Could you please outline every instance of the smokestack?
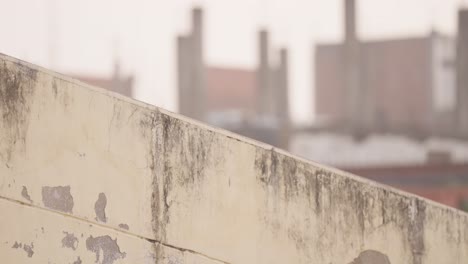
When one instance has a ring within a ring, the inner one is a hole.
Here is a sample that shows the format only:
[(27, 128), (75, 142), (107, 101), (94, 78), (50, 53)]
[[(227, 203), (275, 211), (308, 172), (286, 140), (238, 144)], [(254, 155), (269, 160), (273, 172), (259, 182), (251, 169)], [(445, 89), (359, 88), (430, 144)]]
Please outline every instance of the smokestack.
[(257, 73), (258, 92), (257, 97), (258, 114), (263, 117), (266, 115), (272, 115), (272, 98), (269, 79), (270, 78), (269, 57), (269, 41), (268, 32), (265, 30), (261, 30), (258, 35), (259, 39), (259, 44), (258, 49), (259, 59)]
[(364, 125), (363, 118), (368, 115), (365, 112), (366, 95), (363, 90), (361, 70), (361, 49), (359, 41), (356, 35), (356, 5), (355, 0), (345, 0), (345, 35), (343, 60), (344, 74), (344, 82), (343, 86), (345, 90), (344, 93), (346, 100), (346, 104), (344, 116), (346, 125), (354, 134), (364, 129)]
[(290, 128), (289, 101), (289, 95), (288, 74), (289, 70), (288, 63), (288, 53), (287, 49), (283, 48), (279, 51), (280, 57), (279, 66), (277, 70), (276, 91), (276, 101), (277, 115), (279, 123), (280, 141), (280, 146), (284, 149), (289, 149)]
[(191, 43), (191, 81), (190, 85), (192, 86), (194, 91), (193, 96), (190, 100), (194, 102), (191, 116), (196, 119), (204, 121), (205, 117), (206, 107), (206, 98), (205, 75), (205, 70), (203, 56), (203, 13), (202, 9), (198, 8), (194, 8), (192, 11), (192, 31), (190, 43)]
[(178, 105), (179, 113), (183, 115), (190, 116), (192, 111), (192, 100), (189, 98), (193, 98), (191, 92), (190, 87), (190, 77), (191, 71), (190, 67), (191, 63), (190, 60), (191, 60), (190, 56), (191, 52), (190, 37), (184, 36), (179, 36), (177, 39), (177, 62), (178, 84)]
[(457, 118), (458, 130), (461, 136), (468, 136), (468, 67), (468, 10), (464, 9), (459, 11), (458, 16), (458, 28), (457, 51), (456, 76), (457, 82), (457, 107), (456, 105)]
[(356, 34), (356, 5), (355, 0), (344, 0), (345, 2), (345, 40), (346, 42), (350, 41), (354, 41), (357, 39)]

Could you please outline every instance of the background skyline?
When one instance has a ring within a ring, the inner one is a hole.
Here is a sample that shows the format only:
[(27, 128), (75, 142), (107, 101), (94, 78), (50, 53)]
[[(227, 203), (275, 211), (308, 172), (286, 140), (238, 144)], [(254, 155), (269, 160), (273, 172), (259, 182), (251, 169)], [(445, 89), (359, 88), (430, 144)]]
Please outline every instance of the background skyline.
[[(22, 0), (12, 1), (0, 0), (4, 11), (0, 19), (0, 30), (3, 36), (0, 52), (67, 74), (75, 73), (111, 76), (115, 56), (120, 59), (123, 73), (135, 75), (135, 98), (177, 112), (176, 65), (176, 36), (189, 30), (190, 24), (190, 11), (193, 6), (203, 7), (205, 27), (204, 37), (205, 45), (205, 60), (207, 64), (254, 69), (257, 62), (257, 31), (261, 28), (268, 28), (274, 49), (286, 46), (290, 52), (290, 110), (293, 121), (303, 123), (312, 119), (314, 75), (313, 54), (315, 44), (323, 42), (339, 42), (342, 38), (342, 0), (294, 0), (290, 1), (268, 0), (249, 0), (227, 1), (213, 0), (195, 1), (191, 0), (161, 1), (138, 0), (134, 1), (111, 0), (94, 1)], [(456, 0), (395, 0), (391, 1), (377, 0), (359, 0), (358, 5), (358, 33), (362, 40), (427, 35), (433, 29), (445, 34), (455, 35), (457, 9), (461, 6), (466, 6), (466, 1)]]

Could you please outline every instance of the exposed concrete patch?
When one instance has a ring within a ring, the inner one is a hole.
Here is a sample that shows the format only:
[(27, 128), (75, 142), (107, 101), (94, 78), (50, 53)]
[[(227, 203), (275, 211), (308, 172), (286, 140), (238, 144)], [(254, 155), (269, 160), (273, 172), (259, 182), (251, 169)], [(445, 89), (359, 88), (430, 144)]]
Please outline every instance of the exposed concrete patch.
[(367, 250), (360, 253), (359, 256), (350, 263), (348, 264), (391, 264), (389, 259), (386, 255), (374, 250)]
[(124, 230), (129, 230), (129, 226), (126, 224), (119, 224), (119, 226), (118, 224), (119, 228), (126, 229)]
[(14, 246), (13, 244), (12, 248), (17, 249), (18, 248), (22, 248), (22, 244), (15, 241)]
[(95, 220), (102, 222), (106, 222), (107, 220), (105, 212), (105, 210), (107, 203), (107, 199), (105, 194), (104, 193), (100, 193), (94, 207), (96, 216)]
[(23, 185), (21, 194), (23, 198), (24, 198), (31, 203), (33, 202), (28, 193), (28, 191), (26, 187), (24, 186)]
[(58, 186), (54, 187), (44, 186), (42, 189), (42, 200), (45, 206), (48, 208), (68, 213), (72, 213), (73, 208), (74, 204), (73, 198), (70, 192), (70, 186)]
[(82, 264), (82, 262), (79, 256), (76, 261), (73, 262), (73, 264)]
[(91, 236), (86, 240), (86, 244), (87, 250), (94, 252), (96, 255), (96, 263), (100, 262), (101, 256), (102, 251), (102, 264), (111, 264), (118, 259), (122, 259), (126, 257), (126, 252), (121, 252), (119, 247), (117, 243), (117, 239), (113, 240), (110, 236), (106, 235), (107, 236), (102, 236), (94, 238), (95, 237)]
[(27, 254), (30, 259), (32, 257), (34, 253), (33, 249), (34, 247), (33, 243), (30, 244), (32, 245), (27, 245), (25, 244), (23, 245), (23, 249)]
[(14, 245), (11, 247), (14, 249), (21, 249), (21, 248), (26, 252), (28, 257), (31, 258), (35, 252), (33, 250), (34, 246), (32, 242), (30, 245), (19, 243), (15, 241)]
[(64, 231), (65, 236), (62, 240), (62, 247), (69, 248), (76, 250), (79, 242), (77, 238), (75, 237), (73, 233), (69, 233)]

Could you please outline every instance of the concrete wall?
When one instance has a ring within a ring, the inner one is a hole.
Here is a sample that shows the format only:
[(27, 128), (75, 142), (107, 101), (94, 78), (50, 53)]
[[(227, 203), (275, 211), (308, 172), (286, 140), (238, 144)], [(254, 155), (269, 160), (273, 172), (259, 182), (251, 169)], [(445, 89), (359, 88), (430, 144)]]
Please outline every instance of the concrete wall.
[(408, 263), (418, 264), (465, 263), (468, 258), (468, 218), (466, 214), (366, 180), (292, 156), (282, 151), (228, 132), (215, 129), (166, 111), (82, 83), (6, 56), (0, 55), (0, 211), (0, 257), (4, 263), (283, 263), (353, 263), (367, 264)]

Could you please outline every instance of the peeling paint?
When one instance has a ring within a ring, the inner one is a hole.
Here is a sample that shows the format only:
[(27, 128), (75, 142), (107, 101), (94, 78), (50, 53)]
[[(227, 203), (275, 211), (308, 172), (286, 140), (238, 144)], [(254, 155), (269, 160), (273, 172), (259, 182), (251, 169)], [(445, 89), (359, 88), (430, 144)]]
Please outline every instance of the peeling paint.
[(34, 247), (32, 242), (31, 245), (27, 245), (25, 244), (23, 245), (23, 249), (27, 254), (30, 259), (32, 257), (34, 253), (33, 249)]
[(45, 206), (48, 208), (68, 213), (72, 213), (73, 208), (74, 204), (73, 198), (70, 192), (70, 186), (58, 186), (54, 187), (44, 186), (42, 189), (42, 200)]
[(15, 241), (14, 245), (11, 247), (15, 249), (23, 247), (22, 246), (22, 244)]
[(101, 256), (102, 251), (102, 264), (111, 264), (118, 259), (122, 259), (126, 257), (126, 252), (121, 252), (119, 247), (117, 243), (117, 239), (113, 240), (110, 236), (106, 235), (107, 236), (102, 236), (94, 238), (95, 237), (91, 236), (86, 240), (86, 244), (87, 250), (94, 252), (96, 255), (96, 263), (100, 262)]
[(28, 257), (31, 258), (34, 254), (33, 247), (34, 249), (34, 245), (32, 242), (30, 245), (19, 243), (15, 241), (14, 245), (11, 247), (14, 249), (21, 249), (21, 248), (26, 252)]
[(33, 202), (29, 194), (28, 195), (28, 191), (26, 187), (24, 186), (23, 185), (21, 194), (23, 198), (24, 198), (31, 203)]
[(126, 229), (124, 230), (129, 230), (129, 226), (126, 224), (119, 224), (119, 226), (118, 224), (119, 228)]
[(69, 248), (76, 250), (78, 246), (79, 241), (78, 240), (74, 235), (73, 233), (69, 233), (64, 231), (65, 236), (62, 240), (62, 247)]
[(77, 260), (72, 263), (74, 264), (82, 264), (82, 262), (79, 256), (78, 256)]
[(95, 211), (96, 217), (96, 221), (105, 222), (107, 222), (105, 211), (107, 203), (107, 199), (105, 194), (104, 193), (100, 193), (98, 197), (98, 199), (95, 203), (94, 209)]
[(391, 264), (389, 258), (384, 254), (377, 251), (371, 250), (367, 250), (360, 253), (359, 256), (350, 263), (348, 264)]

